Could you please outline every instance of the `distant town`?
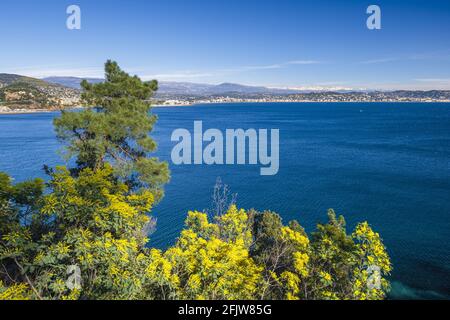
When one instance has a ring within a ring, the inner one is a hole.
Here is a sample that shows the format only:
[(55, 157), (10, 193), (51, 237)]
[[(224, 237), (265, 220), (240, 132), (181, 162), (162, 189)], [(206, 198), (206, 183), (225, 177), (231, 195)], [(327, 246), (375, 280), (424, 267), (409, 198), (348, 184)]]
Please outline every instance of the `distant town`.
[(247, 102), (258, 103), (262, 103), (277, 102), (281, 103), (306, 102), (319, 102), (323, 103), (328, 102), (450, 102), (450, 91), (402, 91), (382, 92), (378, 91), (370, 92), (316, 92), (292, 94), (253, 94), (231, 93), (220, 95), (199, 96), (191, 95), (180, 95), (158, 94), (154, 100), (155, 104), (160, 105), (185, 105), (215, 103), (243, 103)]

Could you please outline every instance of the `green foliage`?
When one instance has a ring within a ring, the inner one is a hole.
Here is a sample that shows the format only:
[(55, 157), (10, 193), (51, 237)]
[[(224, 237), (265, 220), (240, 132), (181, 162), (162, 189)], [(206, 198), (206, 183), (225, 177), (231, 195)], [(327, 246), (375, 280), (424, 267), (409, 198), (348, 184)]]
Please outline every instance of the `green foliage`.
[[(6, 299), (260, 299), (383, 299), (390, 285), (385, 277), (391, 270), (389, 258), (378, 234), (373, 231), (367, 223), (358, 224), (351, 236), (346, 234), (343, 217), (337, 220), (333, 211), (329, 212), (330, 221), (326, 224), (320, 224), (310, 239), (296, 221), (285, 227), (277, 213), (238, 210), (233, 204), (226, 213), (209, 221), (207, 214), (200, 212), (189, 212), (184, 229), (174, 246), (163, 251), (147, 247), (148, 239), (144, 231), (151, 220), (147, 215), (155, 199), (149, 190), (130, 194), (127, 186), (114, 178), (112, 168), (107, 165), (102, 170), (83, 169), (77, 177), (72, 177), (67, 169), (60, 167), (52, 173), (48, 193), (39, 195), (39, 208), (33, 211), (33, 223), (27, 225), (11, 218), (8, 231), (3, 229), (0, 244), (0, 263), (3, 269), (0, 296)], [(81, 288), (67, 288), (67, 267), (71, 265), (79, 266), (81, 273)], [(5, 175), (0, 175), (3, 204), (13, 203), (15, 186), (5, 182)], [(381, 288), (371, 288), (369, 270), (372, 265), (379, 267)], [(22, 211), (7, 204), (2, 214)], [(23, 201), (23, 205), (35, 207), (35, 201)], [(5, 199), (4, 194), (9, 194), (10, 200)]]
[[(182, 233), (175, 246), (163, 253), (157, 250), (152, 250), (152, 262), (147, 271), (147, 275), (152, 283), (152, 291), (156, 298), (189, 299), (252, 299), (257, 295), (258, 285), (261, 281), (261, 269), (250, 256), (248, 250), (252, 234), (244, 230), (247, 228), (247, 213), (232, 206), (227, 213), (216, 219), (216, 223), (210, 223), (206, 214), (198, 212), (190, 212), (186, 221), (186, 228)], [(164, 296), (157, 288), (164, 283)], [(162, 266), (158, 271), (157, 266)]]
[(85, 105), (92, 107), (79, 112), (63, 112), (61, 117), (55, 119), (54, 123), (58, 138), (67, 144), (68, 157), (76, 157), (77, 167), (72, 172), (76, 172), (85, 168), (97, 169), (107, 162), (113, 166), (115, 176), (119, 178), (129, 186), (131, 190), (143, 187), (151, 190), (159, 200), (162, 195), (162, 187), (169, 179), (169, 172), (167, 163), (160, 162), (157, 158), (149, 158), (148, 154), (156, 150), (156, 142), (148, 135), (153, 129), (157, 116), (150, 114), (151, 107), (149, 100), (157, 88), (157, 81), (143, 82), (136, 76), (131, 76), (121, 70), (116, 62), (108, 61), (105, 65), (105, 82), (96, 84), (89, 84), (86, 80), (81, 83), (83, 90), (82, 99)]
[[(150, 105), (146, 102), (156, 88), (156, 82), (146, 83), (125, 73), (113, 62), (106, 62), (106, 83), (93, 85), (83, 82), (85, 103), (96, 107), (78, 112), (65, 112), (54, 122), (59, 138), (65, 141), (70, 155), (77, 158), (76, 168), (57, 167), (48, 170), (49, 180), (46, 184), (40, 179), (13, 184), (9, 175), (0, 172), (0, 299), (308, 299), (383, 299), (390, 286), (386, 278), (391, 270), (390, 260), (380, 237), (366, 222), (357, 225), (352, 234), (347, 234), (344, 217), (337, 218), (333, 210), (328, 211), (329, 223), (319, 224), (310, 237), (296, 220), (284, 225), (279, 215), (269, 211), (261, 212), (238, 209), (234, 203), (228, 204), (227, 192), (215, 192), (215, 216), (196, 211), (188, 213), (185, 226), (174, 246), (164, 251), (149, 247), (148, 230), (155, 224), (149, 213), (162, 194), (162, 186), (168, 179), (168, 165), (146, 155), (157, 147), (148, 134), (157, 118), (149, 114)], [(72, 279), (74, 269), (78, 275)]]
[(18, 81), (4, 87), (0, 88), (0, 101), (6, 101), (6, 94), (13, 94), (18, 97), (15, 100), (7, 101), (7, 105), (11, 105), (17, 104), (23, 106), (29, 104), (38, 104), (42, 108), (46, 108), (51, 106), (55, 104), (55, 101), (38, 87), (37, 88), (36, 83), (23, 81)]
[(5, 287), (2, 281), (0, 279), (0, 300), (29, 300), (30, 298), (29, 291), (26, 284), (23, 283), (17, 284), (12, 285), (8, 287)]
[[(258, 263), (264, 266), (264, 284), (261, 298), (281, 299), (383, 299), (389, 290), (389, 283), (385, 278), (390, 274), (391, 266), (388, 255), (379, 235), (372, 231), (367, 222), (358, 224), (351, 236), (347, 234), (345, 228), (345, 220), (341, 215), (338, 219), (333, 209), (328, 211), (329, 222), (325, 224), (318, 224), (309, 241), (307, 235), (297, 221), (290, 222), (289, 227), (283, 226), (281, 219), (277, 214), (271, 212), (255, 213), (250, 213), (254, 218), (253, 230), (255, 239), (251, 254)], [(372, 285), (370, 276), (379, 277), (379, 286)], [(372, 267), (380, 271), (371, 276)]]
[[(138, 193), (128, 194), (128, 187), (113, 177), (111, 167), (106, 165), (104, 169), (94, 171), (88, 168), (81, 171), (78, 177), (72, 177), (67, 169), (59, 167), (52, 173), (49, 185), (49, 194), (41, 195), (38, 210), (32, 212), (33, 224), (22, 224), (16, 215), (14, 220), (5, 212), (11, 227), (2, 231), (0, 251), (1, 260), (14, 282), (27, 284), (33, 291), (32, 298), (63, 299), (71, 297), (91, 299), (136, 298), (139, 292), (145, 268), (140, 265), (139, 255), (143, 253), (147, 238), (143, 230), (152, 221), (147, 215), (154, 201), (153, 193), (144, 190)], [(67, 269), (71, 265), (79, 266), (83, 275), (83, 291), (71, 291), (66, 287)], [(13, 199), (16, 187), (12, 187), (11, 199)], [(30, 202), (26, 198), (23, 203)]]

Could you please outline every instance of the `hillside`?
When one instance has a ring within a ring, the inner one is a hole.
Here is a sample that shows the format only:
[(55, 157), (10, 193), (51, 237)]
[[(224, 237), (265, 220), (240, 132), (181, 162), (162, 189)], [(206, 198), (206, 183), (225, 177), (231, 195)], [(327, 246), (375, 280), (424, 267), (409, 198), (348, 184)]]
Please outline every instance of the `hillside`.
[[(154, 102), (158, 104), (177, 105), (187, 105), (201, 103), (248, 102), (450, 102), (450, 91), (440, 90), (421, 91), (415, 90), (381, 91), (307, 91), (269, 88), (260, 86), (249, 86), (231, 83), (224, 83), (216, 85), (184, 82), (167, 82), (163, 81), (159, 83), (159, 88), (154, 97)], [(79, 105), (80, 93), (80, 84), (83, 78), (71, 77), (54, 77), (38, 79), (12, 74), (0, 74), (0, 113), (39, 110), (55, 110)], [(98, 83), (105, 80), (99, 78), (85, 78), (92, 83)]]
[(79, 91), (75, 89), (56, 84), (53, 84), (43, 80), (14, 74), (6, 74), (2, 73), (0, 76), (0, 112), (28, 111), (39, 110), (56, 110), (77, 105), (79, 101)]
[(46, 87), (50, 85), (52, 85), (43, 80), (24, 76), (13, 74), (0, 73), (0, 88), (20, 82), (21, 83), (26, 83), (34, 86), (41, 87)]

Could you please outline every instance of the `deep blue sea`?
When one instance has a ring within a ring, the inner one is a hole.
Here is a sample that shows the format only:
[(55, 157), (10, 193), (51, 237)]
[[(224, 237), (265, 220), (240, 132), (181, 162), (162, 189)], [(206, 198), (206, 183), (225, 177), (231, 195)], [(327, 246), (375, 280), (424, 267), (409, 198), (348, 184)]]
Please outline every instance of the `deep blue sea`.
[[(268, 104), (225, 104), (154, 108), (160, 119), (152, 135), (159, 143), (158, 156), (169, 162), (171, 150), (175, 143), (170, 141), (172, 130), (179, 128), (193, 129), (194, 120), (202, 120), (204, 129), (213, 128), (221, 129), (254, 128), (280, 129), (280, 170), (276, 176), (259, 176), (259, 165), (234, 166), (230, 165), (190, 165), (174, 166), (171, 162), (172, 180), (166, 187), (165, 199), (152, 211), (158, 219), (158, 228), (151, 238), (152, 245), (163, 248), (173, 243), (182, 227), (187, 211), (194, 209), (202, 210), (211, 206), (211, 192), (218, 176), (238, 195), (237, 202), (240, 207), (272, 210), (281, 214), (285, 221), (296, 219), (310, 232), (318, 221), (326, 221), (326, 210), (332, 208), (344, 215), (350, 230), (357, 222), (366, 220), (382, 235), (394, 265), (391, 298), (450, 298), (450, 104), (380, 103), (330, 103)], [(58, 113), (41, 113), (22, 115), (0, 115), (0, 170), (9, 173), (18, 181), (38, 176), (45, 177), (42, 169), (43, 163), (52, 166), (65, 163), (57, 153), (61, 147), (56, 140), (52, 126), (52, 119)]]

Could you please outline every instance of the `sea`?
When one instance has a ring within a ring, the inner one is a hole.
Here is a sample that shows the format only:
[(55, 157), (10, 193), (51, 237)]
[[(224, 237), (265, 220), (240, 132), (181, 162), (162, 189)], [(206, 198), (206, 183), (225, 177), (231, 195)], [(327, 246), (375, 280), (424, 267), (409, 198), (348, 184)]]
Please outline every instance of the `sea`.
[[(152, 109), (159, 119), (151, 135), (158, 143), (157, 157), (169, 163), (172, 179), (165, 187), (165, 197), (153, 210), (152, 214), (157, 218), (157, 228), (151, 236), (150, 245), (163, 249), (174, 243), (182, 228), (188, 211), (211, 209), (213, 188), (218, 178), (235, 194), (237, 205), (245, 209), (269, 210), (279, 213), (285, 222), (296, 218), (308, 232), (314, 231), (317, 223), (327, 221), (327, 209), (331, 208), (345, 216), (349, 233), (360, 221), (367, 221), (382, 237), (391, 258), (394, 267), (391, 277), (392, 289), (389, 295), (390, 299), (450, 299), (450, 103), (228, 103), (198, 105), (183, 107), (162, 107)], [(170, 140), (173, 130), (180, 129), (194, 130), (194, 121), (202, 121), (203, 129), (215, 128), (223, 132), (227, 129), (279, 129), (279, 172), (272, 176), (260, 176), (260, 165), (174, 165), (171, 159), (171, 152), (176, 143)], [(46, 178), (42, 165), (56, 166), (66, 163), (61, 154), (62, 144), (56, 139), (51, 120), (59, 114), (55, 113), (12, 114), (0, 115), (0, 170), (8, 173), (17, 181), (38, 177)]]

